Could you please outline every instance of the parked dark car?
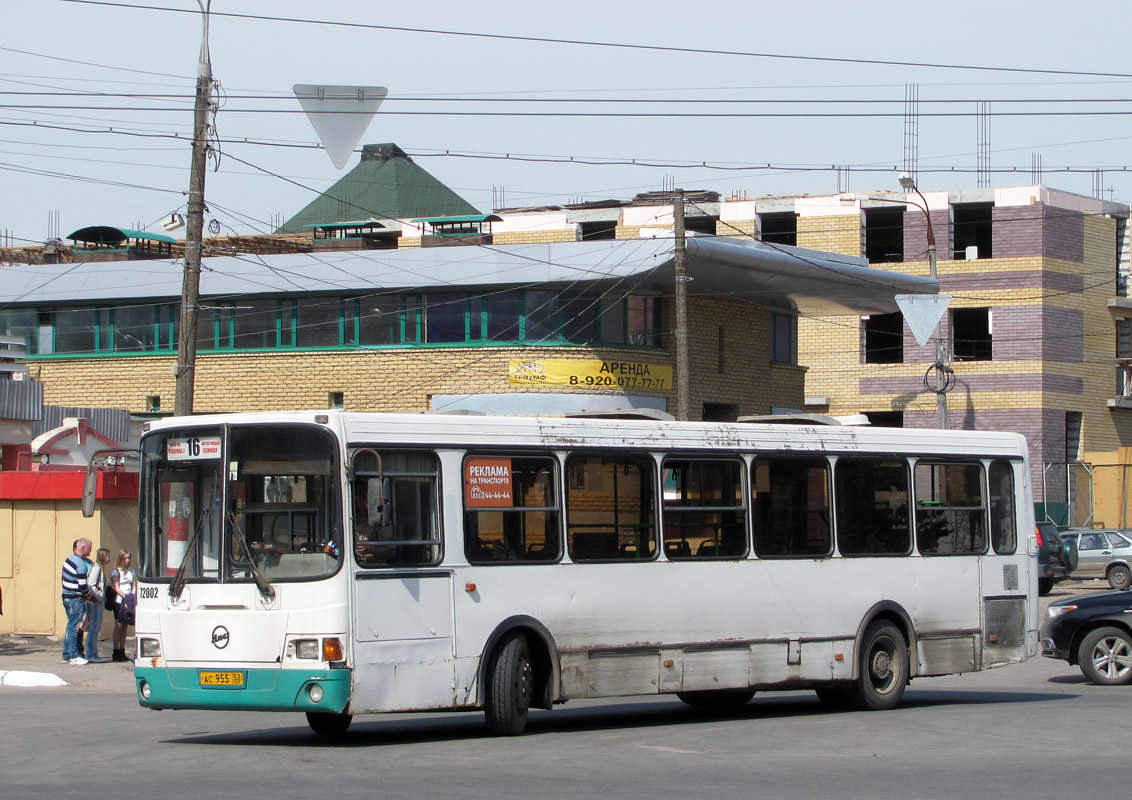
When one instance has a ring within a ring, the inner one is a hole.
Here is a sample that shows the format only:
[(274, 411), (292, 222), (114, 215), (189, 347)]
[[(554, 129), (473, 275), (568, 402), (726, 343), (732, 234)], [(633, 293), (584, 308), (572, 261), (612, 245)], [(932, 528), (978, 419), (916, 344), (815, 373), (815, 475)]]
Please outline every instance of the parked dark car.
[(1038, 593), (1043, 596), (1048, 595), (1055, 583), (1068, 579), (1071, 571), (1077, 567), (1076, 555), (1073, 544), (1062, 539), (1054, 523), (1046, 521), (1039, 521), (1036, 532), (1038, 551)]
[(1041, 626), (1040, 636), (1043, 656), (1062, 660), (1078, 665), (1086, 678), (1095, 683), (1105, 685), (1119, 685), (1132, 683), (1132, 589), (1125, 589), (1070, 598), (1051, 602)]
[(1071, 528), (1060, 531), (1062, 541), (1071, 541), (1075, 544), (1078, 555), (1078, 565), (1069, 569), (1072, 577), (1078, 579), (1106, 579), (1115, 590), (1125, 588), (1132, 584), (1132, 532), (1120, 529), (1091, 529)]

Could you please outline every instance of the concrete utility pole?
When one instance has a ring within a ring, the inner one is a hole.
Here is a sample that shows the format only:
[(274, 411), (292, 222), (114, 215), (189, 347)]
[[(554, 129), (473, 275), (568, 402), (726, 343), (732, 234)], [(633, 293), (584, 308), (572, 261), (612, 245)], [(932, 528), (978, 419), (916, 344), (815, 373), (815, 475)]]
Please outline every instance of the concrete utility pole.
[(675, 254), (674, 259), (675, 309), (676, 385), (676, 420), (687, 421), (690, 417), (689, 333), (687, 315), (686, 237), (684, 211), (684, 193), (682, 189), (676, 189), (674, 195), (673, 209), (674, 217)]
[(211, 0), (197, 0), (202, 12), (203, 28), (202, 43), (198, 63), (191, 168), (186, 227), (185, 254), (177, 359), (175, 371), (176, 385), (174, 412), (177, 416), (192, 414), (194, 396), (197, 326), (199, 311), (199, 290), (203, 233), (204, 199), (208, 129), (211, 104), (212, 75), (208, 46), (208, 17)]

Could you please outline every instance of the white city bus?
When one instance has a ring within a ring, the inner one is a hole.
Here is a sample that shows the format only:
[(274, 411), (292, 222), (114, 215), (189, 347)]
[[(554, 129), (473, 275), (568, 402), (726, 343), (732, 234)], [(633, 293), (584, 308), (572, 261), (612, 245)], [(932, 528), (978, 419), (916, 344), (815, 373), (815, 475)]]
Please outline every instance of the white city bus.
[(305, 712), (314, 731), (340, 734), (356, 713), (483, 709), (491, 731), (509, 736), (523, 731), (530, 707), (548, 708), (575, 698), (673, 694), (691, 705), (741, 706), (758, 690), (814, 689), (825, 704), (891, 709), (912, 678), (968, 672), (1026, 659), (1037, 653), (1036, 573), (1031, 541), (1035, 527), (1026, 442), (1021, 435), (766, 422), (690, 423), (644, 420), (326, 412), (177, 417), (151, 423), (142, 441), (136, 681), (140, 705), (155, 709), (233, 709)]

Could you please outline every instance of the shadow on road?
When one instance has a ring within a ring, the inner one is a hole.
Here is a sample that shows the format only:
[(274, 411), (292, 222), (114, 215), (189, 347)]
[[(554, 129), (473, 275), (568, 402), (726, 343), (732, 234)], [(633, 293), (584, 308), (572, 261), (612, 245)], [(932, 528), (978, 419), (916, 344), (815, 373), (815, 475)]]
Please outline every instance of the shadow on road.
[[(846, 717), (877, 712), (834, 711), (823, 707), (814, 695), (759, 696), (746, 706), (732, 712), (711, 712), (690, 708), (678, 702), (645, 702), (559, 707), (552, 712), (532, 711), (523, 739), (549, 734), (602, 732), (626, 729), (692, 725), (732, 720), (765, 720), (813, 716)], [(411, 718), (377, 715), (357, 716), (348, 733), (339, 738), (324, 738), (313, 733), (306, 725), (225, 733), (196, 734), (163, 740), (167, 743), (227, 746), (326, 747), (335, 748), (388, 747), (493, 737), (487, 733), (481, 712), (449, 713), (432, 716), (415, 715)], [(1037, 692), (909, 690), (900, 706), (889, 714), (934, 707), (1026, 703), (1074, 699), (1075, 694)], [(1083, 683), (1070, 678), (1057, 683)]]

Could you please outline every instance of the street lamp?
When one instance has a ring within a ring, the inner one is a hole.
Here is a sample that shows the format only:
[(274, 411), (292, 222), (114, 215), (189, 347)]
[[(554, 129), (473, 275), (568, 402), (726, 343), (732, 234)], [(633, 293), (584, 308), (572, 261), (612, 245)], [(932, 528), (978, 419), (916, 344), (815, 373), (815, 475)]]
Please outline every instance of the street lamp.
[[(944, 347), (939, 321), (934, 331), (935, 341), (935, 361), (929, 372), (934, 372), (934, 384), (929, 384), (927, 374), (924, 378), (925, 387), (936, 394), (937, 402), (937, 424), (940, 429), (949, 429), (949, 424), (946, 393), (952, 384), (954, 372), (946, 362), (944, 356)], [(915, 183), (914, 179), (907, 173), (902, 173), (899, 177), (900, 186), (906, 191), (914, 190), (923, 205), (910, 201), (924, 213), (927, 227), (927, 246), (930, 275), (933, 279), (937, 279), (937, 257), (935, 237), (927, 202)]]
[[(924, 384), (926, 389), (936, 394), (937, 402), (937, 426), (942, 429), (949, 429), (949, 424), (946, 393), (952, 385), (954, 372), (946, 362), (940, 324), (937, 320), (933, 334), (935, 345), (934, 362), (924, 377)], [(937, 257), (935, 237), (927, 202), (912, 178), (908, 173), (902, 173), (899, 178), (900, 186), (906, 190), (915, 191), (921, 202), (909, 199), (896, 200), (865, 195), (841, 195), (841, 202), (853, 203), (858, 200), (869, 200), (910, 205), (918, 208), (924, 215), (927, 228), (927, 247), (930, 277), (937, 280)], [(929, 382), (929, 375), (934, 378)]]

